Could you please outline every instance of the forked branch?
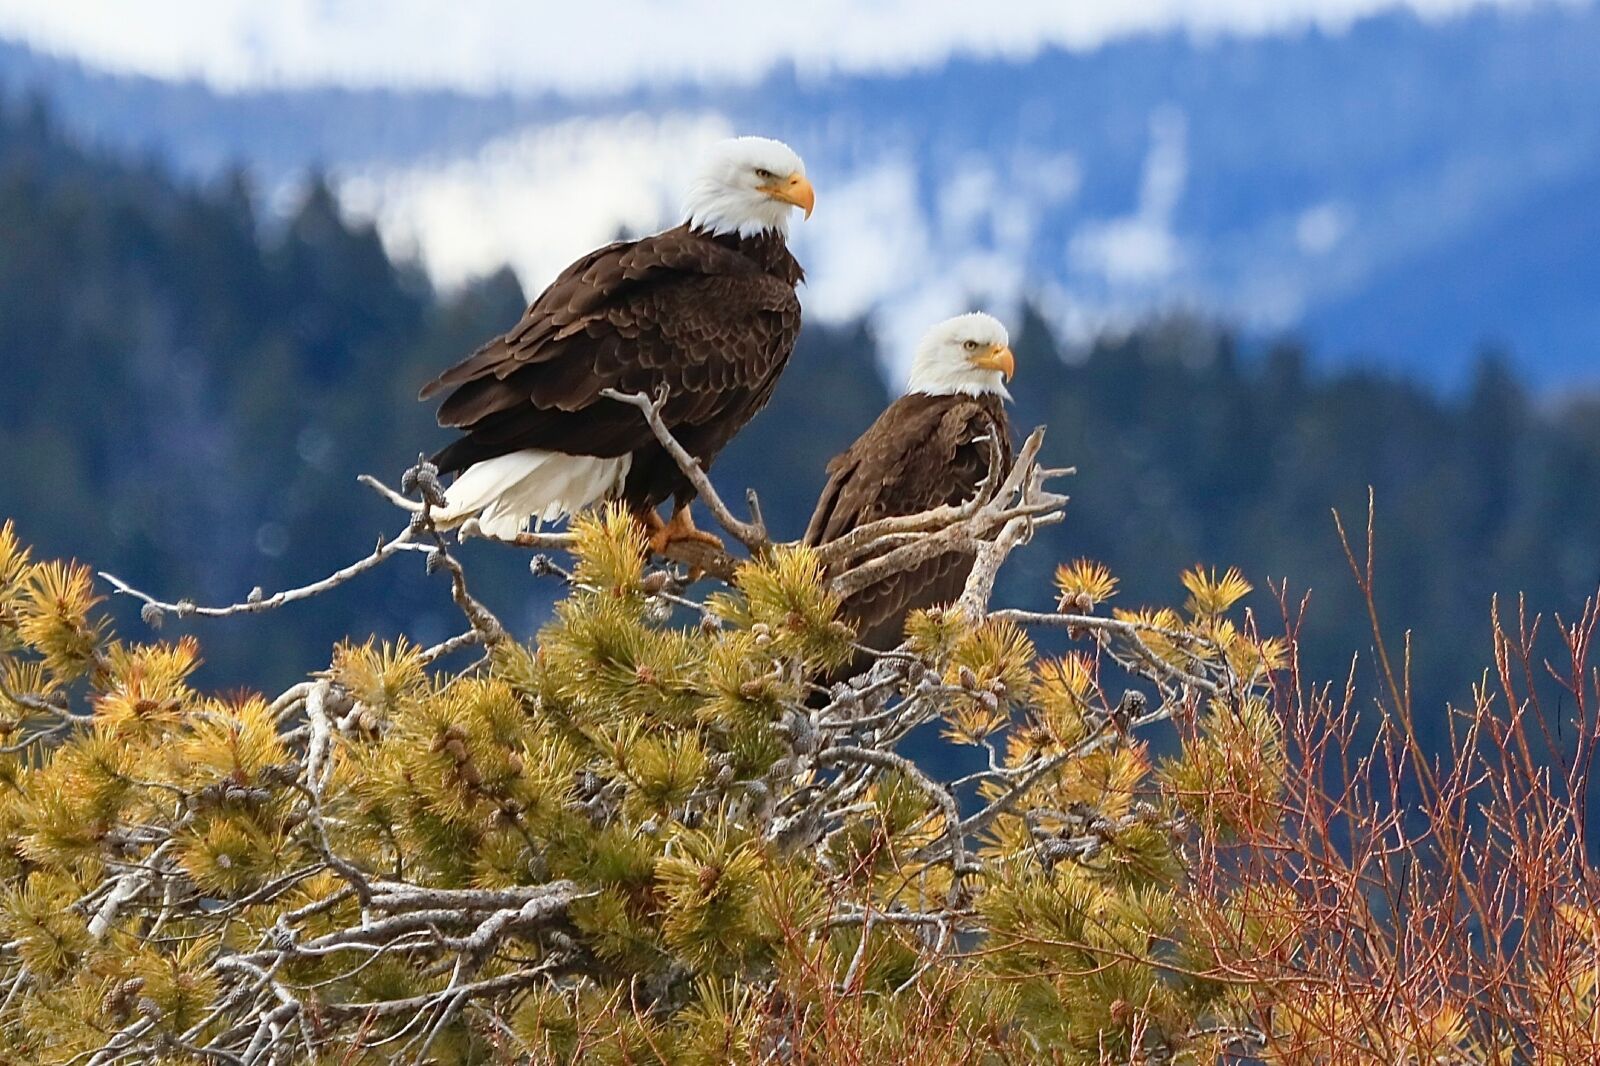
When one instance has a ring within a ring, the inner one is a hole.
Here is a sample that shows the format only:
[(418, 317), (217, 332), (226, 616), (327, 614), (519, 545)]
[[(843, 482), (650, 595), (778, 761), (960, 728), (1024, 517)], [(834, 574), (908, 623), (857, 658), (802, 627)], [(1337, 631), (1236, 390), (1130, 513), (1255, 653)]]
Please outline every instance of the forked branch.
[[(843, 549), (832, 549), (835, 561), (870, 556), (833, 576), (830, 589), (844, 599), (894, 574), (912, 570), (934, 557), (953, 552), (973, 555), (976, 561), (960, 606), (970, 614), (982, 616), (1000, 566), (1013, 548), (1030, 538), (1034, 529), (1063, 521), (1067, 496), (1046, 490), (1045, 483), (1072, 471), (1040, 467), (1037, 459), (1045, 434), (1042, 426), (1032, 432), (1022, 446), (1009, 473), (991, 490), (992, 476), (971, 500), (959, 506), (941, 507), (916, 515), (872, 523), (879, 530), (876, 542), (856, 537)], [(895, 546), (880, 550), (885, 539)]]

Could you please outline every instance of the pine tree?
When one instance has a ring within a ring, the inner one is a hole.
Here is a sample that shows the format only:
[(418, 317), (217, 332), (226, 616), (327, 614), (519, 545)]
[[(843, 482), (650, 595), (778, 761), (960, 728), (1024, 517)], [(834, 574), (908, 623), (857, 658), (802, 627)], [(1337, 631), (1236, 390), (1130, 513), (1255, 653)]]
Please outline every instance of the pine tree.
[[(1038, 656), (1022, 622), (955, 605), (911, 618), (906, 646), (848, 685), (816, 686), (857, 652), (814, 551), (782, 544), (757, 550), (714, 594), (692, 600), (677, 592), (680, 574), (650, 569), (638, 526), (609, 509), (574, 521), (571, 570), (540, 562), (569, 586), (553, 620), (525, 645), (480, 621), (466, 634), (485, 654), (466, 669), (439, 670), (440, 650), (373, 640), (340, 644), (328, 668), (277, 697), (209, 697), (190, 688), (197, 643), (125, 644), (98, 621), (94, 581), (83, 567), (34, 563), (6, 527), (3, 559), (9, 754), (1, 816), (14, 831), (0, 922), (11, 941), (8, 1053), (47, 1063), (137, 1050), (182, 1061), (222, 1051), (248, 1059), (268, 1048), (325, 1060), (716, 1062), (834, 1061), (841, 1038), (859, 1061), (999, 1061), (1041, 1046), (1089, 1063), (1110, 1047), (1172, 1054), (1197, 1046), (1196, 1020), (1233, 1009), (1162, 963), (1185, 946), (1181, 844), (1193, 825), (1180, 784), (1222, 759), (1209, 733), (1161, 768), (1138, 735), (1213, 674), (1246, 692), (1260, 687), (1275, 655), (1223, 621), (1243, 579), (1190, 574), (1192, 610), (1110, 620), (1094, 613), (1116, 581), (1091, 563), (1062, 568), (1062, 600), (1087, 647), (1061, 658)], [(895, 747), (928, 723), (986, 754), (990, 769), (963, 783), (935, 781)], [(1019, 480), (968, 521), (993, 533), (1042, 518), (1036, 478)], [(1119, 662), (1158, 681), (1155, 697), (1111, 690)], [(458, 601), (470, 601), (459, 566), (437, 539), (430, 554), (456, 573)], [(1097, 946), (1136, 945), (1138, 958), (1095, 960)], [(150, 603), (147, 623), (194, 608)], [(1233, 715), (1228, 697), (1213, 695), (1211, 715)]]
[[(1408, 837), (1373, 787), (1426, 768), (1406, 760), (1405, 731), (1389, 730), (1343, 794), (1333, 786), (1352, 765), (1349, 722), (1299, 680), (1295, 634), (1261, 636), (1242, 572), (1193, 567), (1174, 584), (1174, 605), (1119, 605), (1119, 579), (1093, 559), (1059, 566), (1052, 610), (991, 608), (995, 572), (1034, 525), (1059, 519), (1061, 498), (1044, 491), (1035, 434), (1011, 479), (946, 524), (931, 552), (965, 536), (979, 558), (962, 600), (909, 618), (905, 643), (844, 684), (817, 683), (858, 654), (822, 557), (806, 547), (768, 543), (759, 522), (732, 526), (749, 558), (713, 561), (709, 596), (681, 566), (652, 564), (638, 525), (618, 508), (580, 516), (568, 534), (524, 535), (516, 546), (570, 555), (570, 569), (541, 553), (532, 571), (566, 586), (555, 617), (529, 641), (514, 640), (474, 597), (454, 548), (430, 526), (431, 473), (407, 475), (423, 502), (410, 527), (340, 578), (218, 609), (145, 598), (142, 622), (263, 612), (414, 552), (445, 575), (469, 628), (435, 647), (352, 638), (326, 664), (278, 696), (196, 692), (197, 641), (135, 642), (112, 633), (89, 569), (33, 559), (7, 523), (0, 535), (0, 968), (0, 1062), (913, 1063), (1517, 1062), (1526, 1050), (1569, 1048), (1597, 1017), (1595, 907), (1573, 874), (1572, 807), (1506, 779), (1503, 798), (1523, 813), (1491, 832), (1529, 918), (1454, 938), (1440, 922), (1464, 899), (1489, 923), (1496, 896), (1470, 894), (1477, 837), (1447, 815), (1486, 780), (1463, 748), (1461, 787), (1430, 777), (1429, 831)], [(940, 779), (899, 749), (930, 728), (978, 757), (973, 773)], [(1571, 635), (1577, 691), (1584, 691), (1584, 618)], [(1036, 633), (1067, 640), (1063, 653), (1040, 653)], [(1398, 909), (1424, 920), (1423, 951)], [(1473, 731), (1500, 728), (1484, 702)]]

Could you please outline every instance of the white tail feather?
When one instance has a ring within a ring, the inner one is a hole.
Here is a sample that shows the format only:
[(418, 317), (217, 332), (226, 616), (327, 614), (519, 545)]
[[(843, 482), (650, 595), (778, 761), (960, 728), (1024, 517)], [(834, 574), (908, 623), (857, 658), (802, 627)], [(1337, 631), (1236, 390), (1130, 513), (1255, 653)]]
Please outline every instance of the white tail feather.
[(554, 522), (620, 491), (631, 464), (631, 456), (604, 458), (529, 449), (504, 455), (469, 466), (446, 490), (447, 507), (433, 513), (440, 526), (450, 526), (476, 516), (485, 534), (508, 539), (525, 529), (531, 517), (541, 523)]

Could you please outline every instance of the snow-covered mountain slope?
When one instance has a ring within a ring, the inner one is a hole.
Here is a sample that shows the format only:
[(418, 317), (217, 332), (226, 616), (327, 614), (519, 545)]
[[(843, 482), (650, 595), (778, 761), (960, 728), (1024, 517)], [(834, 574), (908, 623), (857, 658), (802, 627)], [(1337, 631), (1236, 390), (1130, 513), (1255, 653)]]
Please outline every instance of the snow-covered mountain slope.
[(1600, 383), (1600, 7), (1582, 5), (1486, 12), (1434, 23), (1394, 14), (1363, 20), (1346, 32), (1195, 41), (1178, 35), (1126, 40), (1086, 53), (1046, 52), (1022, 61), (953, 59), (932, 70), (810, 79), (783, 73), (744, 87), (651, 89), (589, 99), (313, 89), (217, 94), (202, 86), (102, 75), (13, 47), (0, 47), (0, 85), (41, 87), (71, 125), (99, 140), (161, 153), (203, 175), (241, 158), (274, 190), (313, 164), (330, 169), (351, 209), (371, 214), (392, 246), (413, 249), (444, 284), (511, 262), (531, 288), (595, 242), (667, 221), (697, 145), (734, 131), (782, 136), (804, 153), (820, 194), (816, 216), (796, 233), (810, 276), (807, 311), (826, 320), (871, 315), (893, 360), (926, 321), (974, 302), (1009, 308), (1028, 297), (1077, 337), (1173, 307), (1218, 316), (1263, 334), (1295, 329), (1328, 358), (1357, 358), (1456, 382), (1482, 342), (1501, 343), (1540, 386)]

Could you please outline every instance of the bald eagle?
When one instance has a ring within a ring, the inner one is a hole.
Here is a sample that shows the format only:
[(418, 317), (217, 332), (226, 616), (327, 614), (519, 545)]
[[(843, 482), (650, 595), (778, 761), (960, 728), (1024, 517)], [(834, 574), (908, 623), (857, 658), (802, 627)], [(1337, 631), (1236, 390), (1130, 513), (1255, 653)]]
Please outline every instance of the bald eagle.
[[(999, 477), (1009, 472), (1013, 455), (1004, 401), (1010, 398), (1004, 383), (1014, 372), (1014, 359), (1004, 325), (985, 313), (970, 313), (944, 321), (927, 332), (917, 348), (906, 391), (847, 450), (828, 464), (829, 477), (803, 540), (814, 547), (826, 544), (865, 524), (887, 517), (909, 515), (970, 500), (983, 484), (994, 454), (999, 460)], [(901, 643), (906, 616), (912, 611), (959, 599), (975, 559), (970, 553), (950, 552), (931, 558), (911, 570), (890, 574), (847, 598), (840, 615), (856, 629), (859, 643), (875, 650), (888, 650)]]
[[(569, 265), (532, 303), (517, 324), (421, 389), (421, 400), (451, 388), (438, 411), (438, 423), (464, 433), (432, 459), (441, 473), (459, 472), (435, 518), (445, 528), (475, 516), (486, 533), (507, 538), (526, 528), (529, 520), (554, 521), (604, 499), (622, 499), (650, 530), (656, 551), (678, 538), (716, 540), (694, 529), (687, 505), (696, 491), (655, 437), (640, 410), (601, 395), (607, 389), (654, 395), (666, 388), (663, 421), (689, 453), (706, 466), (768, 400), (794, 346), (802, 316), (795, 289), (804, 273), (786, 245), (789, 212), (797, 207), (810, 216), (815, 198), (800, 157), (779, 141), (743, 136), (712, 148), (687, 196), (684, 223), (647, 238), (608, 244)], [(663, 524), (655, 509), (670, 497), (675, 506), (671, 521)]]

